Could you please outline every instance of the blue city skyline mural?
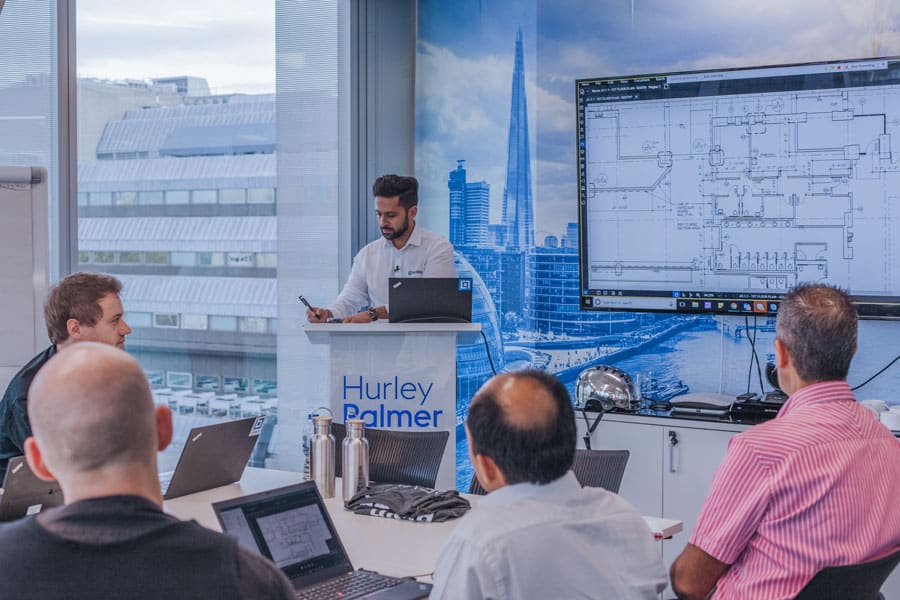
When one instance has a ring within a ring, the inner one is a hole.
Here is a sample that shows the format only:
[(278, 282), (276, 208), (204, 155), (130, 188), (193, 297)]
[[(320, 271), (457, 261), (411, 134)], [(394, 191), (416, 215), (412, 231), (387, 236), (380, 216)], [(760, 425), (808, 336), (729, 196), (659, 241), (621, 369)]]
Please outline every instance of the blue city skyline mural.
[[(496, 371), (536, 367), (556, 374), (571, 388), (582, 369), (599, 364), (615, 364), (640, 381), (642, 395), (663, 400), (691, 391), (737, 393), (761, 390), (755, 371), (749, 372), (750, 348), (743, 318), (674, 315), (665, 313), (589, 312), (579, 310), (578, 236), (575, 155), (574, 78), (646, 72), (678, 66), (682, 69), (774, 62), (763, 56), (723, 57), (719, 66), (713, 60), (731, 40), (710, 38), (707, 48), (683, 42), (669, 49), (636, 48), (642, 38), (648, 43), (663, 23), (655, 17), (643, 17), (611, 3), (579, 4), (577, 12), (567, 4), (462, 1), (451, 8), (432, 0), (421, 0), (417, 62), (416, 169), (428, 207), (428, 226), (440, 230), (442, 220), (456, 250), (459, 273), (475, 280), (473, 319), (482, 324), (487, 344), (461, 345), (458, 352), (457, 445), (457, 486), (466, 489), (472, 476), (462, 425), (472, 394)], [(872, 374), (900, 349), (898, 324), (876, 320), (861, 326), (860, 349), (851, 372), (851, 384)], [(866, 387), (860, 398), (881, 398), (893, 404), (900, 401), (888, 394), (900, 381), (895, 369)], [(773, 320), (759, 319), (755, 341), (762, 362), (772, 359)], [(780, 62), (826, 58), (809, 49), (802, 56), (786, 51)], [(588, 22), (607, 35), (582, 39)], [(809, 16), (799, 9), (793, 17), (796, 23)], [(707, 24), (724, 16), (710, 13)]]

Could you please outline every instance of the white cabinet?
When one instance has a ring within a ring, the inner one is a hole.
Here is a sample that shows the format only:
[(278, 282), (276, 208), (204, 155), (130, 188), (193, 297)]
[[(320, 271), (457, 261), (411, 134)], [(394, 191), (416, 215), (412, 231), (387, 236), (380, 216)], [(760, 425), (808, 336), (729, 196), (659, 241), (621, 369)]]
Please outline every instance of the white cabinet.
[(683, 533), (663, 542), (663, 556), (667, 566), (681, 553), (693, 529), (709, 490), (716, 470), (725, 454), (729, 440), (737, 432), (683, 427), (663, 427), (665, 447), (662, 476), (663, 482), (662, 490), (663, 517), (678, 519), (683, 522)]
[[(714, 474), (726, 451), (728, 442), (733, 435), (748, 428), (746, 426), (706, 422), (610, 414), (605, 416), (591, 436), (591, 449), (606, 450), (628, 449), (630, 454), (619, 494), (635, 506), (641, 514), (681, 520), (684, 524), (682, 532), (661, 544), (662, 556), (668, 570), (672, 562), (682, 551), (687, 542), (709, 490)], [(586, 430), (585, 422), (579, 414), (579, 447), (583, 447), (583, 437)]]

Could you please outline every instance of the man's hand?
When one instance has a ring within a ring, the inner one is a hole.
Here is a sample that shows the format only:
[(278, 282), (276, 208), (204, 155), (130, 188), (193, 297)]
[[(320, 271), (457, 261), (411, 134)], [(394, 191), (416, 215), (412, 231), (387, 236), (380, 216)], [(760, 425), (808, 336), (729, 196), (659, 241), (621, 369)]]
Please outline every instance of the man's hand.
[(325, 323), (328, 319), (333, 317), (332, 312), (328, 309), (313, 307), (313, 309), (309, 309), (306, 314), (309, 322), (314, 323)]
[(372, 321), (368, 311), (362, 311), (342, 320), (345, 323), (368, 323)]
[[(343, 320), (344, 323), (368, 323), (373, 321), (369, 310), (365, 310), (344, 319)], [(384, 305), (373, 309), (377, 315), (377, 320), (384, 320), (389, 318), (387, 309)]]

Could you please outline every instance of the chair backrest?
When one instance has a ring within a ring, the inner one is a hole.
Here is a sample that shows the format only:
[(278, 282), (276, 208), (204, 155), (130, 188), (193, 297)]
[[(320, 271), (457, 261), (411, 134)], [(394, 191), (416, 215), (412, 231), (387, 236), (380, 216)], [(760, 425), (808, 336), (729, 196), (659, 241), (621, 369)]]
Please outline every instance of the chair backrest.
[[(574, 473), (582, 487), (601, 487), (611, 492), (618, 493), (630, 453), (626, 450), (606, 451), (577, 449), (573, 466)], [(473, 474), (469, 489), (470, 494), (483, 495), (487, 493)]]
[(583, 487), (600, 487), (614, 493), (618, 493), (630, 454), (628, 450), (593, 450), (577, 449), (573, 469), (576, 477)]
[[(449, 437), (449, 431), (397, 431), (367, 428), (364, 433), (369, 442), (369, 476), (371, 481), (381, 483), (394, 483), (423, 486), (434, 488), (442, 457)], [(342, 459), (341, 444), (346, 434), (345, 424), (333, 423), (332, 429), (336, 442), (335, 470), (336, 476), (342, 476)]]
[(880, 597), (879, 590), (884, 582), (900, 561), (900, 546), (892, 552), (878, 559), (867, 562), (843, 566), (826, 567), (819, 571), (796, 596), (794, 600), (875, 600)]

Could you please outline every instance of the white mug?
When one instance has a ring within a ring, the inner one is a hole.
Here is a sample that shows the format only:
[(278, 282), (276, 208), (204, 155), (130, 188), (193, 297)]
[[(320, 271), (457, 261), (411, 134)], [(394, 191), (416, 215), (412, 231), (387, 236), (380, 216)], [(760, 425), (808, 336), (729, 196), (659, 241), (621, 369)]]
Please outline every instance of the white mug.
[(882, 412), (880, 416), (881, 423), (885, 425), (889, 429), (893, 431), (900, 431), (900, 412), (896, 412), (894, 410)]

